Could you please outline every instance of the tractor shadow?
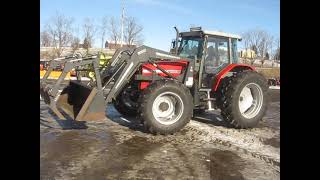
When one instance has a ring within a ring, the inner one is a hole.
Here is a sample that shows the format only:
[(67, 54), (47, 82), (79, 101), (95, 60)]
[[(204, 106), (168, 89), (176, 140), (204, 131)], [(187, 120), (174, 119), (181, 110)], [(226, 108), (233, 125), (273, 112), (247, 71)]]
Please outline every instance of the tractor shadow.
[(122, 126), (128, 127), (130, 129), (135, 131), (139, 131), (144, 133), (148, 133), (147, 132), (141, 123), (136, 117), (132, 117), (124, 116), (117, 111), (114, 107), (113, 105), (108, 105), (107, 109), (106, 110), (106, 115), (108, 119)]
[(80, 129), (86, 129), (89, 127), (85, 124), (88, 122), (84, 121), (79, 121), (75, 120), (68, 115), (68, 114), (61, 112), (66, 119), (64, 120), (62, 120), (59, 118), (49, 109), (51, 115), (53, 115), (54, 119), (59, 125), (63, 130)]
[(41, 103), (41, 98), (40, 100), (40, 125), (47, 128), (55, 128), (55, 127), (49, 119), (48, 116), (48, 108), (46, 106), (42, 106)]
[[(45, 114), (41, 113), (41, 107), (40, 109), (40, 125), (41, 125), (48, 128), (60, 128), (63, 130), (83, 129), (87, 129), (89, 127), (86, 125), (86, 121), (78, 121), (74, 120), (66, 114), (63, 113), (63, 114), (66, 118), (67, 119), (63, 120), (58, 117), (48, 108), (46, 109), (47, 113)], [(48, 114), (50, 114), (50, 117), (50, 121), (48, 117)], [(52, 118), (54, 121), (51, 120)]]
[[(145, 133), (147, 133), (146, 129), (143, 126), (139, 120), (135, 117), (129, 117), (121, 115), (114, 107), (113, 105), (109, 105), (106, 111), (107, 118), (108, 118), (112, 121), (118, 124), (129, 128), (135, 131), (139, 131)], [(221, 126), (227, 128), (232, 128), (229, 124), (225, 122), (221, 116), (219, 111), (214, 111), (216, 112), (207, 112), (197, 115), (199, 114), (193, 116), (192, 119), (193, 120), (215, 126)]]
[(199, 114), (194, 115), (192, 118), (192, 120), (193, 120), (204, 123), (209, 124), (215, 126), (221, 126), (227, 128), (233, 128), (228, 123), (224, 121), (222, 116), (221, 116), (219, 111), (215, 111), (211, 112), (206, 112)]
[[(85, 129), (87, 129), (86, 121), (78, 121), (74, 120), (65, 113), (62, 114), (66, 117), (66, 120), (62, 120), (53, 113), (49, 108), (45, 107), (40, 107), (40, 125), (49, 128), (61, 128), (62, 130)], [(146, 129), (143, 126), (139, 120), (135, 117), (129, 117), (121, 115), (114, 107), (113, 105), (109, 105), (106, 110), (106, 114), (108, 119), (122, 126), (128, 127), (130, 129), (135, 131), (139, 131), (143, 133), (147, 133)], [(230, 125), (225, 122), (221, 116), (219, 111), (215, 111), (213, 112), (207, 112), (195, 115), (191, 118), (193, 120), (215, 126), (220, 126), (228, 128), (231, 128)], [(53, 118), (48, 119), (48, 114)], [(53, 119), (54, 121), (50, 120)]]

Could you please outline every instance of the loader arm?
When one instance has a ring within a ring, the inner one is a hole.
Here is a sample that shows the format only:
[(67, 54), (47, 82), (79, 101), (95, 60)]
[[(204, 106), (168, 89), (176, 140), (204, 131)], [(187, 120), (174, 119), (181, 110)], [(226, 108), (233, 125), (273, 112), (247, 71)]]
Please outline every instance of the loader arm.
[[(152, 64), (160, 70), (162, 71), (170, 77), (170, 73), (160, 67), (157, 67), (155, 59), (161, 60), (159, 59), (170, 59), (173, 63), (175, 59), (177, 61), (182, 58), (178, 56), (174, 56), (167, 52), (160, 50), (148, 47), (149, 46), (141, 46), (135, 49), (123, 48), (118, 50), (114, 55), (111, 61), (111, 65), (102, 73), (102, 79), (105, 79), (103, 83), (103, 90), (109, 85), (108, 82), (111, 82), (110, 78), (114, 78), (114, 84), (108, 91), (106, 98), (106, 103), (110, 103), (122, 90), (130, 81), (133, 76), (142, 64), (148, 63)], [(117, 70), (122, 69), (122, 70), (112, 74), (113, 76), (106, 78), (110, 72), (112, 68)]]
[[(139, 70), (140, 66), (147, 63), (151, 64), (169, 77), (175, 78), (170, 73), (160, 67), (157, 66), (156, 61), (165, 59), (174, 62), (175, 60), (179, 61), (181, 58), (177, 56), (174, 56), (165, 51), (159, 50), (145, 46), (141, 46), (137, 48), (122, 48), (117, 50), (107, 66), (104, 70), (99, 71), (99, 59), (97, 56), (86, 58), (62, 58), (53, 60), (50, 64), (49, 70), (40, 83), (40, 91), (41, 95), (45, 101), (53, 111), (60, 119), (65, 119), (63, 114), (58, 110), (60, 109), (74, 120), (96, 120), (105, 117), (105, 113), (106, 105), (114, 100), (128, 83), (129, 83), (134, 74)], [(72, 69), (79, 66), (89, 65), (92, 64), (94, 69), (95, 79), (94, 84), (88, 85), (81, 83), (81, 81), (71, 81), (67, 87), (62, 90), (61, 91), (60, 86), (66, 75)], [(56, 66), (61, 64), (65, 65), (63, 71), (57, 81), (54, 85), (49, 85), (46, 81), (52, 69)]]

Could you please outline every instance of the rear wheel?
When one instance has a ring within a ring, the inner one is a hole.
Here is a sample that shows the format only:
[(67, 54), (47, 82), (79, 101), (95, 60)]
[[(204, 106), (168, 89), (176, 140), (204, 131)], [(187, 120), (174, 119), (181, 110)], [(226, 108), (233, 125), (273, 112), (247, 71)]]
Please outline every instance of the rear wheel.
[(219, 98), (222, 102), (218, 104), (218, 105), (221, 110), (221, 114), (226, 121), (235, 127), (240, 128), (250, 128), (256, 126), (265, 114), (267, 108), (267, 104), (268, 96), (267, 98), (268, 85), (267, 80), (260, 74), (254, 71), (243, 71), (245, 72), (238, 73), (226, 84), (220, 96), (224, 96)]
[(176, 132), (183, 128), (190, 120), (192, 115), (193, 106), (192, 99), (189, 89), (182, 84), (178, 82), (171, 80), (160, 80), (162, 81), (157, 81), (146, 88), (141, 95), (139, 100), (141, 104), (139, 110), (141, 118), (146, 129), (155, 134), (157, 133), (166, 135), (167, 134), (171, 134)]

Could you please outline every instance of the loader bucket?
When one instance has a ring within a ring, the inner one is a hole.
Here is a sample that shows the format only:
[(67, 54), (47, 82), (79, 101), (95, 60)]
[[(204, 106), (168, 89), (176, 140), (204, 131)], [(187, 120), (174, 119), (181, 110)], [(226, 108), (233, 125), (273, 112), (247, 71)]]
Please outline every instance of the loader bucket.
[(58, 109), (62, 109), (65, 113), (73, 119), (81, 121), (100, 120), (105, 118), (105, 111), (106, 109), (104, 97), (102, 92), (97, 90), (96, 88), (92, 88), (78, 82), (74, 81), (70, 81), (70, 84), (64, 88), (59, 97), (56, 104)]

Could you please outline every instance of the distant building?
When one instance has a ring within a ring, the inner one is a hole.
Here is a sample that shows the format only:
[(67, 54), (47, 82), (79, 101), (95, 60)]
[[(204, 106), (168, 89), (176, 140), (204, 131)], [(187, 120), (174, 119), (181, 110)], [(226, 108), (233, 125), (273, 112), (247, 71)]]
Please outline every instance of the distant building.
[(241, 50), (240, 53), (240, 57), (243, 58), (247, 58), (252, 59), (256, 58), (256, 54), (255, 51), (254, 51), (250, 49), (244, 49), (246, 50)]
[[(121, 43), (119, 42), (115, 43), (114, 41), (106, 41), (105, 46), (105, 48), (112, 49), (117, 49), (121, 47)], [(131, 45), (129, 45), (125, 43), (124, 42), (122, 47), (124, 47), (135, 48), (136, 46), (135, 44)]]

